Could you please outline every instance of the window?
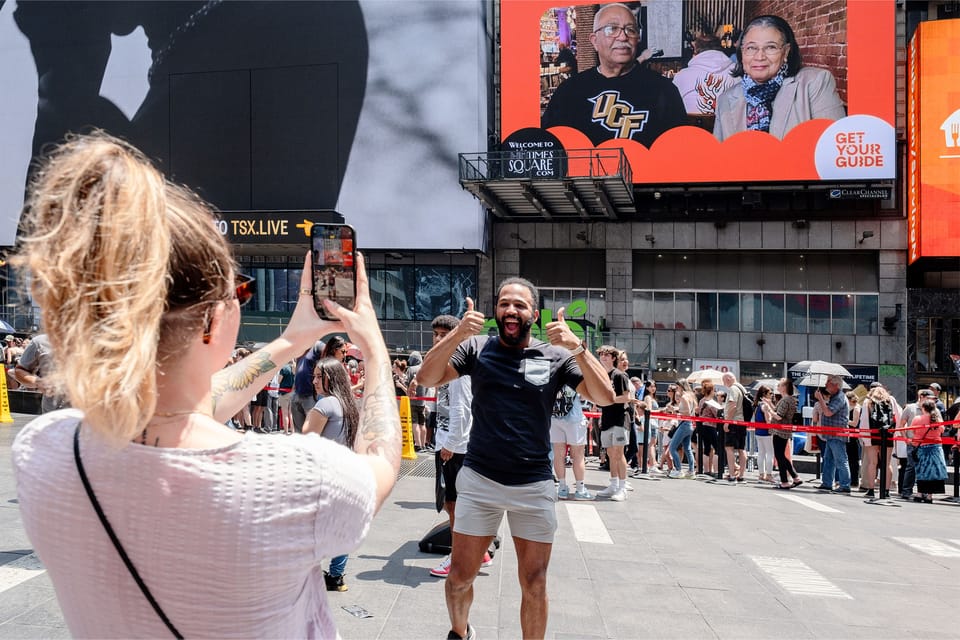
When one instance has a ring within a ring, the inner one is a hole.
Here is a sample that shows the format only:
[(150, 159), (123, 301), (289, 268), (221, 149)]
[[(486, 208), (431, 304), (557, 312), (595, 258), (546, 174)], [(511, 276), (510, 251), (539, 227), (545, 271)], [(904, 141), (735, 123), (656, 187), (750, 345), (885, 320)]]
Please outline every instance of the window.
[(738, 331), (739, 327), (739, 295), (735, 293), (722, 292), (718, 294), (718, 329), (721, 331)]
[(878, 296), (870, 295), (858, 295), (856, 298), (856, 307), (855, 311), (856, 323), (856, 334), (861, 335), (877, 335), (879, 323)]
[(786, 329), (787, 333), (807, 333), (807, 296), (804, 294), (791, 294), (786, 296)]
[(718, 321), (717, 310), (717, 293), (698, 293), (696, 294), (697, 314), (697, 329), (702, 330), (716, 330)]
[(784, 332), (785, 309), (784, 311), (785, 299), (784, 294), (765, 294), (763, 296), (763, 331), (768, 332), (780, 333)]
[(692, 329), (696, 326), (694, 321), (695, 311), (695, 294), (690, 292), (679, 292), (675, 294), (675, 329)]
[(845, 334), (852, 335), (854, 332), (854, 295), (833, 295), (831, 304), (832, 318), (832, 334)]
[(809, 332), (817, 334), (828, 334), (831, 332), (830, 319), (830, 296), (826, 295), (811, 295), (808, 297), (809, 323)]
[(456, 265), (430, 265), (400, 264), (368, 268), (372, 302), (379, 318), (386, 320), (415, 320), (428, 322), (438, 315), (445, 314), (460, 316), (465, 309), (465, 297), (476, 296), (477, 288), (476, 268), (472, 266)]
[(743, 293), (741, 296), (741, 331), (762, 331), (762, 315), (761, 294), (757, 293)]
[(674, 328), (674, 296), (672, 292), (654, 292), (654, 328), (659, 329), (670, 329)]
[(649, 291), (644, 292), (634, 292), (633, 299), (633, 328), (652, 328), (653, 324), (653, 293)]

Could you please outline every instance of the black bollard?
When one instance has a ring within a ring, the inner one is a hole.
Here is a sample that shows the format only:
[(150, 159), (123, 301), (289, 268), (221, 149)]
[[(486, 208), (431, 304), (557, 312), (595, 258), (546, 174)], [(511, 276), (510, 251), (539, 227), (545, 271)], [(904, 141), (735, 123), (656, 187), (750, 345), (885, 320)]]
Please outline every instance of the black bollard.
[(952, 457), (954, 469), (953, 470), (954, 475), (953, 482), (954, 493), (953, 498), (953, 502), (960, 502), (960, 451), (954, 448)]
[(886, 487), (887, 483), (887, 463), (888, 465), (887, 452), (889, 448), (888, 443), (891, 437), (887, 429), (880, 428), (879, 432), (880, 436), (879, 482), (879, 486), (876, 490), (875, 497), (864, 501), (868, 504), (896, 507), (901, 506), (890, 500)]
[(887, 484), (887, 443), (889, 435), (887, 429), (880, 428), (880, 454), (879, 463), (880, 467), (879, 474), (879, 495), (876, 497), (884, 498), (888, 497), (886, 488)]
[[(651, 445), (650, 438), (650, 408), (644, 411), (644, 420), (643, 424), (644, 434), (644, 443), (641, 467), (641, 474), (646, 475), (648, 471), (648, 459)], [(656, 448), (654, 447), (653, 451), (656, 455)]]

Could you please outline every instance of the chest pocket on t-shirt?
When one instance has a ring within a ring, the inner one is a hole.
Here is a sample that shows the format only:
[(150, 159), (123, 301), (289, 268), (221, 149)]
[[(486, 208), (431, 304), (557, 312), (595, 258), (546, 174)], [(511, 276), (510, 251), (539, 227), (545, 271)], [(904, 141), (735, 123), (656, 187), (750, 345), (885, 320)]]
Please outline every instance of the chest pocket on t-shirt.
[(527, 383), (536, 386), (544, 386), (549, 382), (550, 374), (550, 360), (539, 358), (528, 358), (523, 361), (524, 374), (524, 378)]

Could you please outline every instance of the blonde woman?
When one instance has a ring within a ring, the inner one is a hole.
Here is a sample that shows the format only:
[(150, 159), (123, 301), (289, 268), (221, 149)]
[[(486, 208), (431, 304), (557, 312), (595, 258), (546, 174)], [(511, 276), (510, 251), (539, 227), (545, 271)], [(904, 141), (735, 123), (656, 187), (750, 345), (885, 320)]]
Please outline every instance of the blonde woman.
[[(875, 490), (880, 452), (881, 436), (879, 429), (893, 429), (897, 422), (896, 404), (891, 396), (882, 385), (871, 389), (860, 408), (857, 424), (861, 433), (860, 443), (862, 447), (862, 476), (861, 485), (868, 498), (877, 497)], [(888, 436), (886, 460), (881, 462), (887, 465), (886, 474), (886, 486), (881, 488), (879, 497), (888, 498), (893, 479), (892, 460), (894, 449), (892, 438), (894, 433), (890, 432)]]
[[(697, 406), (697, 399), (687, 379), (681, 379), (676, 382), (680, 390), (679, 399), (675, 397), (677, 404), (677, 411), (680, 416), (676, 431), (672, 437), (669, 448), (670, 453), (673, 463), (673, 468), (667, 476), (671, 478), (694, 477), (694, 461), (691, 443), (691, 438), (693, 431), (693, 424), (691, 419), (695, 414)], [(680, 471), (681, 465), (680, 449), (683, 449), (687, 464), (687, 470), (685, 475)]]
[[(23, 243), (14, 263), (31, 276), (33, 300), (40, 306), (56, 359), (53, 377), (75, 408), (42, 415), (20, 431), (12, 449), (23, 527), (52, 579), (69, 632), (75, 637), (336, 637), (337, 633), (322, 579), (320, 560), (351, 551), (364, 538), (373, 516), (394, 484), (399, 469), (400, 433), (387, 352), (371, 305), (362, 257), (358, 255), (357, 300), (353, 311), (325, 302), (337, 322), (320, 321), (311, 305), (308, 257), (298, 303), (282, 336), (225, 370), (237, 337), (241, 303), (251, 295), (250, 280), (237, 275), (228, 244), (216, 228), (212, 211), (188, 191), (170, 184), (134, 147), (101, 134), (76, 137), (54, 152), (36, 176), (29, 195)], [(237, 433), (222, 424), (270, 380), (278, 365), (303, 352), (323, 335), (346, 331), (368, 357), (368, 394), (353, 451), (312, 435), (283, 438)]]

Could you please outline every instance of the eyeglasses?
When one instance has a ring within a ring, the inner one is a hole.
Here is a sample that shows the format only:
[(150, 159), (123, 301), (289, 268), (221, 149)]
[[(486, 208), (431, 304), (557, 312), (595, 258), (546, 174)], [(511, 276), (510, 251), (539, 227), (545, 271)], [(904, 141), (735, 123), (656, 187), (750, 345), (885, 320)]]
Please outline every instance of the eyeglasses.
[(761, 46), (753, 44), (743, 46), (742, 51), (743, 55), (749, 57), (755, 57), (761, 50), (766, 57), (772, 57), (778, 54), (787, 45), (782, 45), (768, 44)]
[(611, 38), (619, 37), (622, 32), (629, 38), (637, 38), (640, 33), (639, 29), (635, 26), (631, 25), (627, 25), (623, 26), (614, 24), (606, 25), (595, 30), (594, 33), (603, 32), (604, 36)]
[(236, 287), (236, 298), (241, 307), (248, 303), (256, 293), (256, 281), (254, 277), (245, 274), (237, 273), (235, 277)]

